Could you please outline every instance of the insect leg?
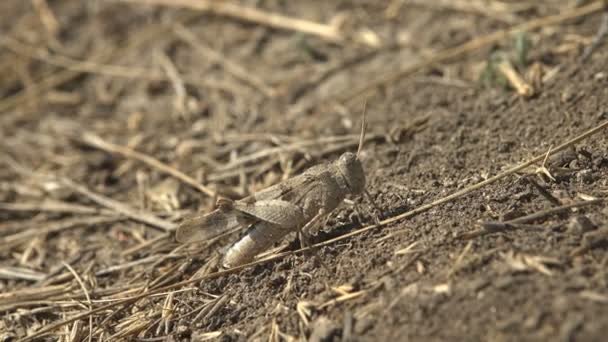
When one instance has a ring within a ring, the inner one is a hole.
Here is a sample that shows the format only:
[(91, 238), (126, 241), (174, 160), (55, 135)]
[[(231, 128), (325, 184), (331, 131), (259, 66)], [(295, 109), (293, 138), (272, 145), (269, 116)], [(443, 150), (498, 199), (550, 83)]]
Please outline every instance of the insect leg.
[[(314, 226), (316, 226), (320, 221), (327, 213), (325, 209), (320, 209), (318, 213), (303, 227), (299, 230), (298, 234), (300, 239), (302, 249), (303, 248), (307, 248), (311, 247), (310, 238), (310, 232)], [(318, 255), (316, 248), (311, 248), (310, 251), (315, 259), (320, 263), (323, 268), (329, 273), (331, 272), (329, 268)]]
[(325, 209), (319, 209), (318, 213), (308, 222), (299, 230), (300, 240), (302, 245), (300, 246), (303, 248), (310, 246), (310, 233), (316, 225), (318, 225), (321, 220), (327, 213)]
[(380, 220), (379, 215), (380, 214), (382, 213), (378, 206), (376, 204), (367, 190), (366, 188), (364, 192), (366, 198), (370, 203), (371, 205), (375, 210), (376, 211), (373, 215), (376, 226), (380, 224)]

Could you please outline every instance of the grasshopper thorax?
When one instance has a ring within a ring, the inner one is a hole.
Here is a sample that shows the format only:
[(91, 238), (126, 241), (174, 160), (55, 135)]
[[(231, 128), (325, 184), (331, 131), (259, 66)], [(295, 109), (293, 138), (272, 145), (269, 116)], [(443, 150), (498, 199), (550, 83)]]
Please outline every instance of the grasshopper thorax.
[(341, 187), (345, 187), (345, 191), (352, 194), (359, 194), (363, 192), (365, 188), (365, 174), (361, 162), (354, 153), (348, 152), (344, 152), (335, 163), (338, 173), (339, 173), (337, 177), (341, 179), (337, 180)]

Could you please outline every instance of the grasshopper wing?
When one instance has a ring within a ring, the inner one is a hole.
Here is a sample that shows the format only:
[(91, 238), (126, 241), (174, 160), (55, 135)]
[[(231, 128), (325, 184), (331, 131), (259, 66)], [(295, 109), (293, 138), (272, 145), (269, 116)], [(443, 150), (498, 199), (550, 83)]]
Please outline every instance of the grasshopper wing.
[(304, 224), (305, 219), (301, 208), (294, 204), (283, 200), (272, 199), (270, 200), (264, 200), (253, 203), (242, 202), (238, 201), (234, 203), (234, 209), (254, 217), (260, 220), (268, 222), (285, 228), (298, 227)]
[(278, 200), (282, 200), (296, 204), (300, 202), (306, 195), (318, 182), (321, 171), (316, 171), (317, 167), (313, 167), (302, 174), (262, 190), (246, 198), (242, 199), (236, 202), (251, 204), (257, 201)]
[(176, 240), (182, 243), (195, 242), (209, 240), (225, 233), (229, 233), (233, 231), (248, 226), (256, 221), (241, 214), (234, 210), (224, 211), (218, 209), (208, 214), (195, 214), (184, 220), (178, 227), (176, 231)]

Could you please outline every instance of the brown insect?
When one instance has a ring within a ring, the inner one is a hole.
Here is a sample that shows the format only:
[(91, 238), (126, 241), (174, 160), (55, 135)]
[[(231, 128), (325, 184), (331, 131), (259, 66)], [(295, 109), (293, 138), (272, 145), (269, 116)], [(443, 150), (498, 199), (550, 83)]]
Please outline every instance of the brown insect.
[(258, 254), (264, 251), (277, 241), (292, 232), (299, 231), (306, 235), (325, 216), (331, 212), (349, 195), (357, 195), (365, 192), (365, 174), (359, 157), (363, 144), (366, 125), (364, 114), (361, 134), (357, 153), (346, 152), (333, 162), (314, 166), (299, 175), (267, 188), (250, 196), (237, 201), (222, 200), (218, 201), (218, 208), (211, 213), (194, 215), (181, 223), (176, 232), (176, 241), (185, 243), (208, 240), (235, 229), (249, 227), (245, 235), (229, 247), (224, 256), (222, 266), (228, 268), (249, 262)]

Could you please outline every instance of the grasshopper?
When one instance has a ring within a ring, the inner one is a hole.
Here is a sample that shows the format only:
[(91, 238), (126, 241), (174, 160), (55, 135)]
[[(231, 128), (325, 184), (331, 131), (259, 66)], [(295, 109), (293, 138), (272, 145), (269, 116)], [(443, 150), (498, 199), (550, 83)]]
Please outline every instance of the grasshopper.
[(205, 241), (236, 229), (249, 227), (245, 235), (228, 248), (223, 258), (222, 267), (229, 268), (250, 262), (255, 256), (266, 250), (289, 233), (297, 231), (306, 234), (345, 199), (347, 195), (357, 195), (365, 192), (365, 174), (359, 157), (363, 144), (366, 124), (364, 115), (357, 153), (345, 152), (335, 161), (314, 166), (299, 175), (264, 189), (238, 201), (218, 200), (218, 208), (207, 214), (197, 214), (183, 221), (178, 227), (176, 233), (176, 241), (183, 243)]

